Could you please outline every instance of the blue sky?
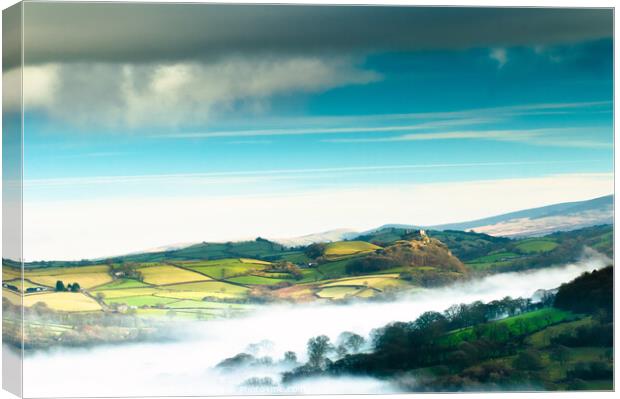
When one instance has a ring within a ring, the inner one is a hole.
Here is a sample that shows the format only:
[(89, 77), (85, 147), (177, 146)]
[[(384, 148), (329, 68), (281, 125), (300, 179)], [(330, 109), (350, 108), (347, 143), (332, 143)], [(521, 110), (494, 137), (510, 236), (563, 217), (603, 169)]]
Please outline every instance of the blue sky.
[[(181, 174), (197, 174), (317, 169), (329, 169), (325, 176), (274, 183), (274, 188), (260, 184), (262, 190), (328, 186), (333, 183), (333, 176), (342, 175), (341, 185), (452, 181), (538, 176), (559, 173), (611, 172), (612, 168), (612, 44), (609, 39), (575, 45), (540, 49), (518, 47), (505, 50), (505, 62), (492, 58), (493, 49), (377, 54), (362, 62), (358, 68), (376, 73), (376, 81), (348, 85), (315, 93), (288, 93), (270, 98), (262, 110), (238, 108), (218, 114), (213, 121), (193, 126), (134, 128), (72, 126), (68, 121), (56, 122), (37, 112), (28, 113), (26, 121), (26, 180)], [(62, 186), (62, 189), (46, 188), (41, 195), (62, 199), (99, 194), (99, 189)], [(410, 166), (441, 165), (430, 170)], [(224, 191), (236, 191), (236, 187), (217, 187)], [(142, 194), (129, 186), (128, 194)], [(346, 170), (360, 167), (380, 169)], [(189, 186), (181, 190), (200, 191)]]
[[(553, 41), (542, 34), (523, 43), (473, 43), (450, 48), (438, 43), (437, 48), (391, 47), (332, 52), (277, 52), (246, 56), (233, 53), (206, 61), (198, 57), (175, 60), (82, 60), (67, 62), (61, 57), (40, 61), (36, 51), (31, 51), (33, 62), (25, 69), (25, 201), (33, 207), (33, 219), (48, 218), (44, 226), (33, 227), (33, 258), (65, 258), (99, 256), (184, 241), (241, 239), (258, 235), (279, 237), (344, 227), (362, 229), (385, 223), (435, 224), (456, 221), (557, 202), (591, 198), (613, 192), (613, 39), (600, 33)], [(83, 253), (53, 250), (59, 244), (50, 239), (59, 219), (75, 225), (61, 234), (65, 237), (110, 243), (101, 249), (90, 245)], [(193, 220), (191, 214), (203, 211), (204, 204), (221, 200), (235, 217), (226, 219), (213, 214)], [(138, 226), (115, 243), (104, 237), (120, 225)], [(337, 205), (332, 213), (300, 204), (321, 203), (328, 195)], [(453, 202), (429, 212), (434, 196), (453, 195)], [(247, 198), (252, 198), (265, 213), (261, 219), (247, 214)], [(272, 210), (277, 206), (287, 215), (304, 215), (293, 226)], [(513, 187), (517, 195), (498, 201), (497, 187)], [(165, 229), (169, 232), (139, 241), (136, 236)], [(94, 209), (117, 208), (92, 221)], [(533, 192), (558, 180), (558, 188)], [(163, 218), (158, 226), (149, 220)], [(388, 202), (393, 213), (384, 213)], [(136, 216), (136, 205), (144, 214)]]

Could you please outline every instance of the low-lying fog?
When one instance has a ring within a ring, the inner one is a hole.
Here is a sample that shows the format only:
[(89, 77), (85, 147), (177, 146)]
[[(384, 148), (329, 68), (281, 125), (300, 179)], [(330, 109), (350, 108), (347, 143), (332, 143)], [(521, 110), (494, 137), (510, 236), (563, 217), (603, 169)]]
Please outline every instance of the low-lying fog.
[[(506, 297), (529, 297), (538, 289), (551, 289), (578, 276), (583, 272), (603, 267), (609, 260), (596, 255), (590, 255), (580, 263), (534, 271), (500, 274), (444, 288), (415, 291), (390, 302), (335, 304), (282, 305), (265, 307), (244, 318), (182, 324), (176, 342), (132, 344), (91, 348), (60, 348), (50, 351), (30, 353), (26, 356), (24, 364), (24, 396), (127, 396), (265, 394), (320, 393), (392, 393), (397, 389), (386, 382), (370, 378), (324, 378), (309, 380), (287, 387), (279, 386), (281, 367), (235, 369), (232, 373), (212, 368), (224, 359), (242, 352), (249, 352), (259, 356), (271, 356), (275, 362), (283, 357), (285, 351), (295, 351), (300, 361), (306, 361), (305, 346), (310, 337), (325, 334), (334, 341), (342, 331), (351, 331), (367, 337), (371, 330), (393, 321), (409, 321), (428, 310), (442, 311), (455, 303), (469, 303), (479, 300), (485, 302)], [(258, 388), (241, 386), (250, 377), (271, 377), (276, 385)], [(269, 340), (272, 344), (251, 348), (247, 346)]]

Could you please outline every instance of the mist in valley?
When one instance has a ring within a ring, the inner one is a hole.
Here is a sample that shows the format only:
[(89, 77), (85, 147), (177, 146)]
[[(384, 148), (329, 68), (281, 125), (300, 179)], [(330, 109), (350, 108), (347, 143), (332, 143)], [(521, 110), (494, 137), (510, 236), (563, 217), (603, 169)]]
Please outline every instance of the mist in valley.
[[(412, 321), (425, 311), (442, 311), (454, 304), (478, 301), (488, 302), (508, 296), (529, 298), (539, 289), (553, 289), (585, 272), (601, 268), (612, 262), (607, 257), (589, 251), (580, 262), (563, 266), (523, 272), (497, 274), (440, 288), (410, 291), (390, 301), (350, 302), (343, 304), (318, 303), (289, 305), (264, 305), (246, 317), (200, 322), (179, 322), (174, 329), (175, 341), (100, 346), (88, 348), (69, 348), (65, 347), (27, 353), (24, 360), (24, 378), (25, 396), (92, 396), (94, 391), (99, 396), (121, 396), (192, 395), (381, 393), (397, 392), (399, 388), (386, 381), (370, 378), (340, 377), (325, 377), (302, 380), (289, 385), (280, 384), (281, 374), (295, 366), (282, 361), (287, 350), (295, 352), (300, 363), (306, 362), (306, 345), (309, 338), (326, 334), (334, 343), (342, 332), (349, 331), (368, 338), (372, 330), (394, 321)], [(257, 357), (270, 357), (274, 363), (248, 367), (239, 367), (226, 370), (216, 366), (223, 360), (240, 353), (247, 353)], [(258, 384), (248, 383), (252, 378), (262, 382)]]

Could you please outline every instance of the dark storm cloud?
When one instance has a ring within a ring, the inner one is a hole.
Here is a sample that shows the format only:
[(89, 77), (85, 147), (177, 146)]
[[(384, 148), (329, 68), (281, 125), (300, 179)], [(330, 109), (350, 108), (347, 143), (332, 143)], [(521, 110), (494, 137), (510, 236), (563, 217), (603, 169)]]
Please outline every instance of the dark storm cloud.
[(336, 53), (361, 54), (377, 51), (443, 49), (463, 49), (475, 47), (495, 47), (519, 45), (545, 45), (576, 42), (612, 36), (613, 15), (610, 9), (419, 8), (415, 7), (287, 6), (253, 5), (244, 6), (185, 4), (125, 4), (25, 3), (25, 28), (26, 60), (28, 64), (51, 62), (160, 62), (185, 60), (208, 61), (227, 55)]

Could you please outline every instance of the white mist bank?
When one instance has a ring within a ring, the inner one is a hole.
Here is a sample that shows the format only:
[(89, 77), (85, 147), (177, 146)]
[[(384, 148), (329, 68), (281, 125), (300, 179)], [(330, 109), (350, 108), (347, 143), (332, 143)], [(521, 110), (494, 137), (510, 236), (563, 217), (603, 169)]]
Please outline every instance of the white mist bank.
[(573, 279), (582, 273), (603, 267), (612, 261), (599, 255), (590, 255), (579, 263), (533, 271), (500, 274), (443, 288), (416, 291), (390, 302), (359, 302), (345, 305), (321, 304), (268, 306), (244, 318), (182, 324), (181, 341), (165, 343), (147, 343), (89, 348), (61, 348), (27, 355), (24, 362), (24, 379), (25, 397), (54, 396), (154, 396), (268, 394), (386, 393), (397, 391), (389, 383), (369, 378), (322, 378), (286, 387), (279, 386), (254, 388), (239, 385), (250, 377), (270, 377), (278, 384), (280, 368), (246, 368), (226, 373), (212, 368), (222, 360), (248, 350), (248, 345), (266, 340), (273, 342), (256, 355), (273, 357), (275, 361), (282, 358), (285, 351), (292, 350), (304, 362), (307, 339), (324, 333), (334, 341), (342, 331), (351, 331), (367, 337), (371, 330), (393, 321), (412, 321), (425, 311), (442, 311), (456, 303), (469, 303), (479, 300), (485, 302), (506, 297), (530, 297), (537, 289), (551, 289)]

